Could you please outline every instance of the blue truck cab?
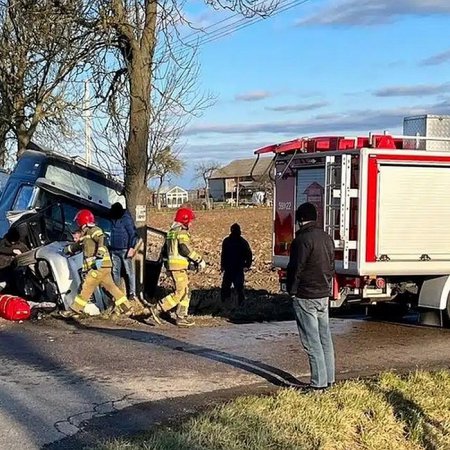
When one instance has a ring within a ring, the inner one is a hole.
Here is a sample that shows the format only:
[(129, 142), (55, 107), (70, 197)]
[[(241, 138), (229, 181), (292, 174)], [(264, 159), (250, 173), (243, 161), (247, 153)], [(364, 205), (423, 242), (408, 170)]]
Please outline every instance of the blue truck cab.
[[(42, 150), (27, 150), (22, 155), (7, 180), (0, 197), (0, 237), (4, 235), (10, 227), (14, 214), (30, 210), (42, 210), (53, 204), (58, 203), (62, 207), (65, 224), (72, 228), (74, 216), (78, 210), (84, 207), (92, 210), (96, 216), (100, 226), (105, 228), (106, 233), (109, 229), (108, 208), (115, 202), (125, 203), (122, 184), (98, 169), (82, 163), (77, 159)], [(49, 208), (49, 213), (57, 210)]]

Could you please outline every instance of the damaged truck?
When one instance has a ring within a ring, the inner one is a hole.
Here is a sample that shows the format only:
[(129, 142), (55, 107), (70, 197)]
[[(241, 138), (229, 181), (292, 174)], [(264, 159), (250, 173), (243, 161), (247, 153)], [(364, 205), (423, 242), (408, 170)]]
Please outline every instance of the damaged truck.
[[(125, 206), (122, 182), (87, 164), (80, 157), (70, 157), (37, 148), (23, 153), (8, 178), (0, 199), (0, 236), (4, 236), (11, 226), (16, 228), (20, 235), (20, 239), (30, 250), (17, 256), (14, 263), (15, 269), (21, 275), (21, 281), (17, 285), (15, 294), (33, 302), (50, 302), (60, 309), (65, 310), (69, 308), (78, 292), (81, 283), (82, 271), (82, 254), (69, 257), (63, 254), (63, 249), (67, 242), (72, 240), (72, 234), (75, 230), (73, 220), (79, 209), (88, 208), (94, 213), (97, 223), (109, 238), (111, 227), (109, 216), (109, 210), (112, 204), (118, 202)], [(139, 271), (144, 276), (148, 274), (152, 286), (147, 286), (147, 291), (154, 291), (157, 283), (161, 266), (158, 254), (155, 260), (146, 262), (144, 270)], [(101, 312), (109, 306), (109, 300), (101, 289), (96, 289), (92, 301)], [(156, 229), (154, 235), (159, 236)]]

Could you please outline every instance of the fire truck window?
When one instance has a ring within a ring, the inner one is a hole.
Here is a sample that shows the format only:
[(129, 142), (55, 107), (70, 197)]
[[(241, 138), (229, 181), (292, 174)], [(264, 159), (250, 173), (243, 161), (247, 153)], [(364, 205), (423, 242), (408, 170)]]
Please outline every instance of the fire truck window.
[(298, 170), (297, 175), (297, 206), (305, 202), (310, 202), (316, 206), (318, 214), (318, 223), (322, 225), (323, 221), (324, 195), (325, 169), (322, 167), (318, 168), (306, 168)]

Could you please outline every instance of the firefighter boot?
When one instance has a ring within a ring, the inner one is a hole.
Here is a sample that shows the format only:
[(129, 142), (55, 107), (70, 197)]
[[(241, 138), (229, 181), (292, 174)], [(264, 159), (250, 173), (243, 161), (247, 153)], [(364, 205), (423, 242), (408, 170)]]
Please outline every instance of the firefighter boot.
[(70, 305), (70, 309), (77, 314), (79, 314), (83, 313), (85, 307), (88, 303), (88, 301), (84, 300), (80, 295), (76, 296), (74, 302)]
[(133, 313), (133, 309), (131, 304), (127, 298), (123, 297), (115, 301), (115, 305), (118, 310), (121, 313), (126, 315), (130, 315)]
[(177, 316), (176, 321), (176, 325), (181, 328), (187, 328), (191, 327), (195, 325), (195, 321), (194, 321), (190, 318), (188, 316), (180, 317)]

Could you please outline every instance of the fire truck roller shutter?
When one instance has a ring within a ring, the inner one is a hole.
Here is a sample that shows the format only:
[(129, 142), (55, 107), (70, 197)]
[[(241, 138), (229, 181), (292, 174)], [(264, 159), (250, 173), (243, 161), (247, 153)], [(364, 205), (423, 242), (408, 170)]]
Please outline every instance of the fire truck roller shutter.
[(437, 165), (391, 164), (380, 164), (379, 181), (377, 231), (377, 258), (381, 255), (387, 255), (391, 261), (420, 261), (429, 258), (433, 261), (441, 260), (447, 264), (450, 259), (450, 166)]

